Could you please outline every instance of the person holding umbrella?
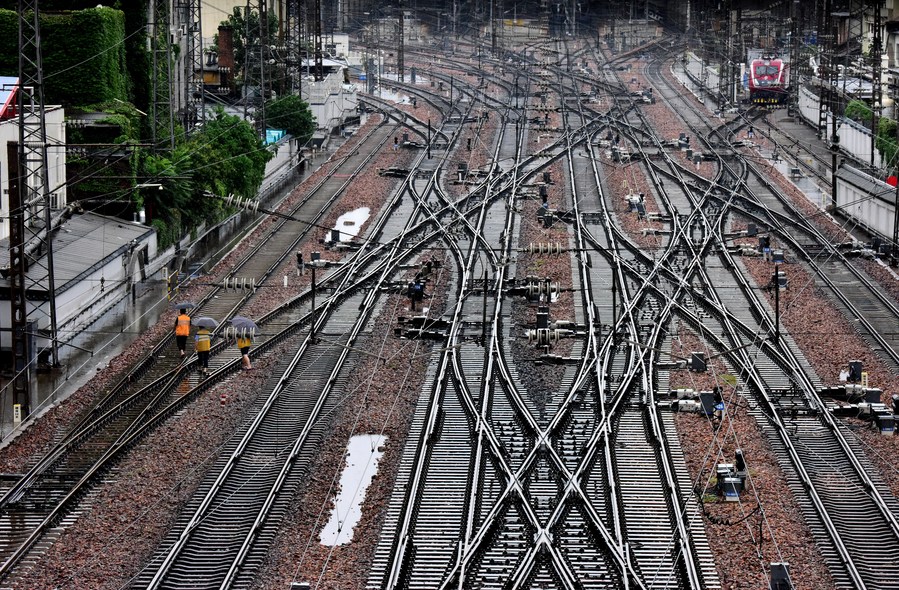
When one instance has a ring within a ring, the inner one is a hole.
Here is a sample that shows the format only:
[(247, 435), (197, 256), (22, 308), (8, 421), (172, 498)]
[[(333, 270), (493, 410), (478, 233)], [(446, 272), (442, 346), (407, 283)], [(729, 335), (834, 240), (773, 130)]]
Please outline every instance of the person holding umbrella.
[(185, 357), (185, 352), (187, 339), (190, 333), (190, 316), (187, 315), (187, 308), (183, 306), (180, 310), (175, 323), (174, 330), (177, 344), (181, 357)]
[(212, 336), (210, 330), (215, 328), (218, 324), (214, 319), (207, 317), (200, 317), (192, 320), (192, 324), (199, 328), (195, 336), (195, 348), (197, 352), (199, 364), (199, 372), (205, 375), (209, 375), (208, 364), (210, 353)]
[(237, 332), (237, 346), (242, 355), (242, 370), (249, 370), (253, 369), (249, 355), (249, 351), (252, 344), (252, 339), (258, 326), (252, 320), (240, 316), (236, 316), (229, 321)]
[(237, 345), (242, 355), (242, 366), (243, 370), (252, 370), (251, 361), (250, 362), (249, 352), (252, 342), (252, 337), (248, 334), (244, 333), (239, 335), (237, 341)]

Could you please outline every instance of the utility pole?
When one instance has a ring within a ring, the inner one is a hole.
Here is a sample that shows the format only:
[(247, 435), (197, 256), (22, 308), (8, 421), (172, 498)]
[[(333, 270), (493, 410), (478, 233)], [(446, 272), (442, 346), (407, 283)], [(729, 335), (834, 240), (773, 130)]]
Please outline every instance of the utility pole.
[(735, 10), (735, 29), (734, 33), (735, 39), (733, 49), (733, 53), (729, 56), (730, 66), (729, 87), (729, 103), (737, 105), (737, 90), (739, 86), (738, 78), (740, 69), (738, 65), (745, 61), (745, 49), (743, 41), (743, 35), (742, 8), (738, 5)]
[[(838, 134), (837, 107), (838, 97), (836, 87), (836, 59), (834, 55), (838, 42), (838, 34), (837, 21), (832, 12), (833, 4), (832, 0), (824, 0), (824, 17), (825, 25), (824, 30), (827, 34), (825, 47), (828, 63), (826, 70), (827, 77), (822, 81), (826, 87), (826, 94), (822, 90), (822, 106), (824, 102), (824, 96), (829, 96), (828, 104), (831, 122), (830, 148), (831, 152), (831, 181), (832, 185), (831, 198), (831, 205), (836, 207), (837, 199), (836, 193), (837, 189), (837, 163), (840, 139)], [(822, 66), (824, 62), (824, 56), (822, 56)]]
[(182, 113), (182, 124), (186, 133), (191, 134), (198, 122), (202, 122), (205, 118), (203, 77), (204, 57), (202, 42), (201, 13), (201, 0), (179, 0), (176, 11), (181, 22), (182, 31), (184, 35), (185, 56), (183, 61), (184, 73), (184, 101)]
[(790, 5), (790, 61), (788, 75), (790, 94), (788, 101), (790, 108), (798, 108), (798, 101), (801, 84), (799, 67), (800, 57), (800, 41), (801, 29), (799, 25), (800, 19), (800, 6), (799, 2), (791, 2)]
[(819, 49), (818, 56), (819, 108), (818, 132), (822, 134), (822, 138), (826, 138), (827, 117), (828, 109), (832, 100), (831, 96), (833, 89), (831, 74), (834, 60), (832, 53), (836, 42), (832, 37), (833, 32), (832, 19), (830, 12), (831, 5), (830, 0), (823, 0), (823, 8), (818, 12), (817, 40)]
[(313, 39), (315, 66), (314, 78), (316, 82), (324, 80), (323, 66), (322, 27), (322, 9), (321, 0), (313, 0)]
[[(895, 173), (897, 177), (897, 184), (895, 193), (894, 208), (894, 220), (891, 252), (893, 265), (899, 260), (899, 163), (894, 159), (893, 165), (895, 169)], [(899, 105), (899, 92), (894, 99), (894, 113)], [(899, 144), (899, 125), (897, 125), (896, 132), (897, 133), (896, 140)]]
[(870, 50), (872, 71), (872, 121), (871, 154), (870, 164), (873, 170), (875, 163), (876, 140), (880, 115), (882, 111), (883, 103), (881, 72), (881, 57), (883, 49), (882, 42), (882, 8), (883, 0), (871, 0), (873, 12), (873, 36)]
[(257, 122), (263, 141), (266, 141), (266, 134), (267, 126), (265, 112), (265, 105), (268, 94), (268, 81), (266, 75), (266, 69), (268, 65), (269, 48), (268, 25), (268, 17), (267, 0), (259, 0), (259, 53), (260, 67), (259, 74), (260, 96), (259, 108), (257, 114)]
[(286, 11), (284, 44), (286, 52), (286, 86), (290, 94), (296, 94), (302, 97), (301, 89), (302, 63), (303, 56), (300, 50), (302, 38), (301, 27), (303, 21), (300, 17), (300, 0), (288, 0)]
[[(169, 4), (168, 0), (153, 0), (153, 8), (152, 21), (150, 25), (152, 56), (152, 79), (153, 101), (151, 107), (152, 122), (151, 139), (155, 149), (160, 149), (165, 142), (170, 150), (174, 149), (174, 119), (170, 85), (172, 78), (171, 55), (171, 36), (169, 31), (170, 21)], [(36, 4), (36, 0), (30, 1)]]
[(491, 30), (491, 51), (494, 58), (496, 55), (497, 42), (496, 39), (496, 31), (494, 11), (494, 0), (490, 0), (489, 10), (489, 14)]
[(399, 7), (398, 26), (399, 29), (397, 62), (398, 74), (398, 79), (400, 83), (404, 83), (404, 31), (405, 27), (403, 3), (402, 0), (398, 0)]
[(734, 47), (735, 43), (734, 39), (735, 33), (730, 0), (724, 0), (720, 5), (723, 34), (723, 40), (720, 35), (714, 37), (713, 51), (715, 55), (709, 55), (705, 52), (700, 56), (704, 59), (701, 64), (703, 68), (701, 77), (703, 86), (706, 86), (706, 62), (716, 58), (722, 63), (719, 69), (718, 90), (720, 103), (719, 108), (723, 111), (730, 100), (732, 71), (729, 63), (735, 51)]
[[(53, 366), (59, 366), (53, 251), (50, 231), (52, 202), (49, 190), (47, 142), (40, 33), (40, 14), (37, 0), (18, 0), (18, 43), (19, 47), (17, 99), (19, 137), (15, 152), (10, 154), (10, 166), (15, 165), (14, 174), (10, 174), (10, 267), (12, 342), (14, 368), (13, 399), (15, 414), (21, 419), (29, 414), (29, 379), (34, 333), (39, 327), (37, 314), (46, 312), (37, 305), (29, 317), (27, 294), (29, 287), (36, 290), (46, 288), (50, 322), (48, 334)], [(28, 269), (28, 257), (40, 261), (42, 252), (46, 252), (46, 268), (36, 264)], [(14, 148), (12, 143), (8, 148), (11, 153)], [(31, 277), (25, 274), (31, 269)]]

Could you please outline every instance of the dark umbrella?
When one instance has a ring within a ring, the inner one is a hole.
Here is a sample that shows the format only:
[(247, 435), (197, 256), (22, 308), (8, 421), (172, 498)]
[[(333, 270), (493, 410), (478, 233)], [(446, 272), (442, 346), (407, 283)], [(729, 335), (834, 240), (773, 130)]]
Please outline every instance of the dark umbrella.
[(238, 331), (242, 331), (246, 333), (254, 334), (258, 329), (257, 324), (251, 319), (241, 316), (235, 316), (229, 320), (233, 327)]
[(181, 302), (174, 304), (172, 304), (172, 308), (177, 309), (191, 309), (196, 307), (196, 303), (186, 301), (185, 302)]
[(212, 330), (218, 327), (218, 322), (214, 319), (210, 317), (203, 316), (199, 317), (193, 318), (192, 317), (191, 324), (198, 327), (205, 328)]

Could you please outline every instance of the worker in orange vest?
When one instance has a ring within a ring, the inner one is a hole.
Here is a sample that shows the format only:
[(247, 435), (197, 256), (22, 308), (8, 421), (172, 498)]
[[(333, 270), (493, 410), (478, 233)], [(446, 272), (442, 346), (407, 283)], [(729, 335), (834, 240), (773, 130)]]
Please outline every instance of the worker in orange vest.
[(185, 309), (181, 308), (175, 323), (175, 333), (177, 345), (180, 352), (181, 357), (185, 357), (185, 352), (187, 340), (190, 333), (190, 318), (187, 314)]

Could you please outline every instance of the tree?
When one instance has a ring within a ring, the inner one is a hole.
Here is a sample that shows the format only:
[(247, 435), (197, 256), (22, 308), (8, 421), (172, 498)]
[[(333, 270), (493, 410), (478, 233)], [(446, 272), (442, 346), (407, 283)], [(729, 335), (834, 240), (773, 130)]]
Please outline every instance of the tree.
[(308, 104), (299, 97), (291, 95), (267, 102), (265, 106), (265, 112), (266, 126), (271, 128), (282, 129), (297, 139), (300, 145), (304, 144), (310, 140), (316, 128), (315, 121)]
[(265, 165), (272, 156), (249, 123), (236, 116), (226, 114), (220, 107), (211, 119), (207, 119), (203, 128), (175, 150), (178, 157), (190, 161), (195, 193), (210, 191), (219, 195), (235, 194), (247, 198), (255, 198), (264, 178)]
[(161, 186), (141, 189), (135, 201), (136, 207), (144, 206), (149, 220), (159, 233), (159, 244), (162, 249), (178, 239), (187, 231), (205, 222), (215, 223), (226, 213), (222, 200), (206, 198), (203, 193), (209, 191), (219, 195), (236, 194), (250, 199), (256, 196), (264, 178), (265, 164), (272, 157), (249, 123), (238, 117), (225, 114), (220, 108), (206, 124), (188, 140), (180, 142), (170, 154), (140, 153), (138, 169), (139, 176)]
[[(244, 67), (247, 63), (247, 49), (258, 51), (260, 36), (260, 17), (258, 11), (252, 10), (248, 12), (240, 7), (234, 7), (232, 13), (220, 24), (232, 27), (233, 31), (233, 44), (235, 64), (235, 78), (245, 85), (244, 74)], [(278, 21), (276, 15), (272, 12), (268, 12), (268, 37), (270, 41), (278, 37)], [(251, 71), (248, 76), (253, 79), (259, 80), (259, 72)], [(251, 59), (250, 63), (253, 68), (259, 68), (259, 59)], [(217, 34), (214, 39), (217, 46)]]
[(141, 159), (142, 178), (152, 179), (148, 184), (157, 184), (161, 187), (142, 188), (136, 204), (139, 208), (143, 204), (150, 219), (160, 218), (169, 223), (173, 221), (188, 221), (192, 218), (191, 211), (193, 207), (192, 199), (193, 185), (189, 168), (190, 162), (185, 159), (173, 159), (170, 155), (156, 154), (144, 152)]
[(897, 161), (897, 123), (895, 120), (885, 117), (881, 117), (878, 122), (878, 132), (875, 142), (876, 148), (880, 151), (884, 161), (889, 167), (894, 169), (899, 168)]

